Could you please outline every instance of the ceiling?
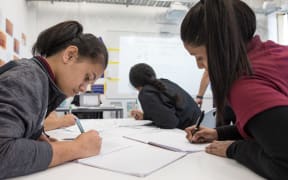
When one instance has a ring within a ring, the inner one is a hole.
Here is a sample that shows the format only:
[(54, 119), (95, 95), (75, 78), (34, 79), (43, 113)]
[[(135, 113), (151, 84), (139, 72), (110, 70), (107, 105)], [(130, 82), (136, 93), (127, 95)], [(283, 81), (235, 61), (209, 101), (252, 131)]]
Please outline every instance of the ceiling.
[[(176, 1), (172, 0), (26, 0), (27, 2), (36, 1), (50, 1), (51, 3), (58, 2), (72, 2), (77, 3), (82, 2), (91, 3), (110, 4), (118, 5), (135, 6), (139, 6), (158, 7), (170, 7), (170, 5), (174, 2)], [(182, 4), (188, 7), (191, 7), (194, 3), (194, 1), (181, 1)]]
[[(41, 2), (45, 2), (44, 1), (53, 3), (58, 2), (84, 3), (82, 2), (90, 3), (109, 4), (118, 5), (135, 6), (159, 7), (163, 7), (170, 8), (172, 4), (176, 2), (180, 2), (183, 5), (188, 7), (188, 8), (192, 7), (195, 3), (199, 1), (200, 0), (25, 0), (28, 2), (36, 1)], [(282, 6), (284, 5), (288, 6), (288, 0), (242, 0), (244, 1), (248, 4), (254, 9), (256, 13), (259, 13), (268, 14), (277, 10), (283, 9)]]

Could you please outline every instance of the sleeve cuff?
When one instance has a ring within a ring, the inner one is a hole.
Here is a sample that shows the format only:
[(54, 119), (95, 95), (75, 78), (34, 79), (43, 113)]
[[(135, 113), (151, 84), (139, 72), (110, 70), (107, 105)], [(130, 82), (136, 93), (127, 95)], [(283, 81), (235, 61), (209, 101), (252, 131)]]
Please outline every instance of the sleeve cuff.
[(243, 140), (239, 140), (234, 142), (227, 148), (226, 152), (226, 156), (229, 158), (233, 158), (234, 159), (237, 149), (238, 144)]

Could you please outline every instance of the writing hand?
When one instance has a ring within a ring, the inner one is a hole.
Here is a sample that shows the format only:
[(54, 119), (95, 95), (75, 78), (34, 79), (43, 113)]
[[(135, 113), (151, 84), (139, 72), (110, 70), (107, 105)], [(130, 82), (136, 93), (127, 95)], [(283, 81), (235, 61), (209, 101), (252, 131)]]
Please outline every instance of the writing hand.
[(81, 153), (80, 158), (82, 158), (92, 156), (99, 154), (100, 152), (102, 141), (101, 137), (100, 137), (98, 132), (94, 130), (90, 130), (90, 131), (83, 133), (80, 135), (74, 140), (78, 145), (81, 150), (80, 155)]
[(197, 132), (194, 133), (195, 129), (196, 126), (194, 124), (193, 126), (187, 127), (185, 130), (186, 134), (186, 138), (187, 138), (189, 142), (194, 143), (203, 143), (212, 142), (212, 141), (217, 139), (218, 137), (217, 131), (215, 129), (203, 127), (201, 125)]

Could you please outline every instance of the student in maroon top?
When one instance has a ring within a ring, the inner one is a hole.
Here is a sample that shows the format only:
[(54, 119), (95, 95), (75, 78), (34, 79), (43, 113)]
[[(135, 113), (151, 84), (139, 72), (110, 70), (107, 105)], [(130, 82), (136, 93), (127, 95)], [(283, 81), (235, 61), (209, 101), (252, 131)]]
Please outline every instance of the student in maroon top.
[(288, 142), (286, 138), (288, 133), (288, 46), (283, 46), (270, 41), (262, 42), (258, 36), (254, 36), (256, 25), (256, 20), (255, 15), (251, 8), (243, 2), (238, 0), (201, 0), (188, 12), (181, 25), (181, 37), (185, 47), (189, 53), (199, 59), (204, 59), (205, 65), (208, 70), (217, 109), (217, 119), (221, 119), (225, 105), (229, 103), (236, 115), (236, 126), (224, 126), (213, 129), (202, 127), (193, 136), (194, 126), (186, 128), (188, 141), (196, 143), (212, 142), (206, 149), (207, 153), (213, 154), (234, 159), (263, 177), (270, 179), (288, 179)]

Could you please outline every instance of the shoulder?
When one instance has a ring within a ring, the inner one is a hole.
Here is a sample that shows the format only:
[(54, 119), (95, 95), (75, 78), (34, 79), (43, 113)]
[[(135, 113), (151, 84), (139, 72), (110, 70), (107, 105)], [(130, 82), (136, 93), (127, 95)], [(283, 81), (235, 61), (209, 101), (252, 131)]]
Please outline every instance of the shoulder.
[(155, 96), (155, 95), (160, 93), (160, 91), (154, 87), (150, 85), (145, 85), (141, 90), (139, 93), (139, 98), (145, 98), (153, 96)]
[(48, 83), (48, 78), (47, 76), (39, 66), (35, 62), (30, 59), (22, 59), (17, 61), (16, 62), (16, 66), (3, 73), (0, 77), (0, 81), (2, 85), (5, 85), (6, 89), (7, 89), (11, 88), (13, 92), (14, 90), (18, 89), (21, 91), (17, 91), (24, 93), (24, 89), (30, 92), (38, 91), (45, 88), (49, 87), (44, 85)]
[(288, 101), (287, 96), (283, 93), (281, 93), (275, 84), (271, 81), (266, 80), (260, 77), (254, 76), (250, 76), (248, 77), (243, 77), (235, 82), (231, 88), (230, 93), (228, 97), (230, 103), (233, 109), (236, 114), (238, 120), (244, 121), (249, 119), (258, 113), (270, 108), (278, 106), (288, 105)]
[(32, 81), (41, 78), (42, 80), (47, 78), (47, 75), (45, 75), (45, 72), (41, 69), (39, 65), (35, 63), (32, 59), (23, 59), (15, 61), (16, 62), (16, 66), (12, 68), (8, 71), (4, 73), (0, 76), (3, 77), (7, 77), (14, 78), (21, 81), (24, 79), (28, 79)]
[(164, 78), (160, 78), (159, 81), (161, 81), (163, 84), (168, 85), (177, 85), (175, 83), (170, 80)]
[(179, 85), (172, 81), (167, 79), (161, 78), (162, 79), (158, 79), (166, 86), (167, 89), (182, 89)]

